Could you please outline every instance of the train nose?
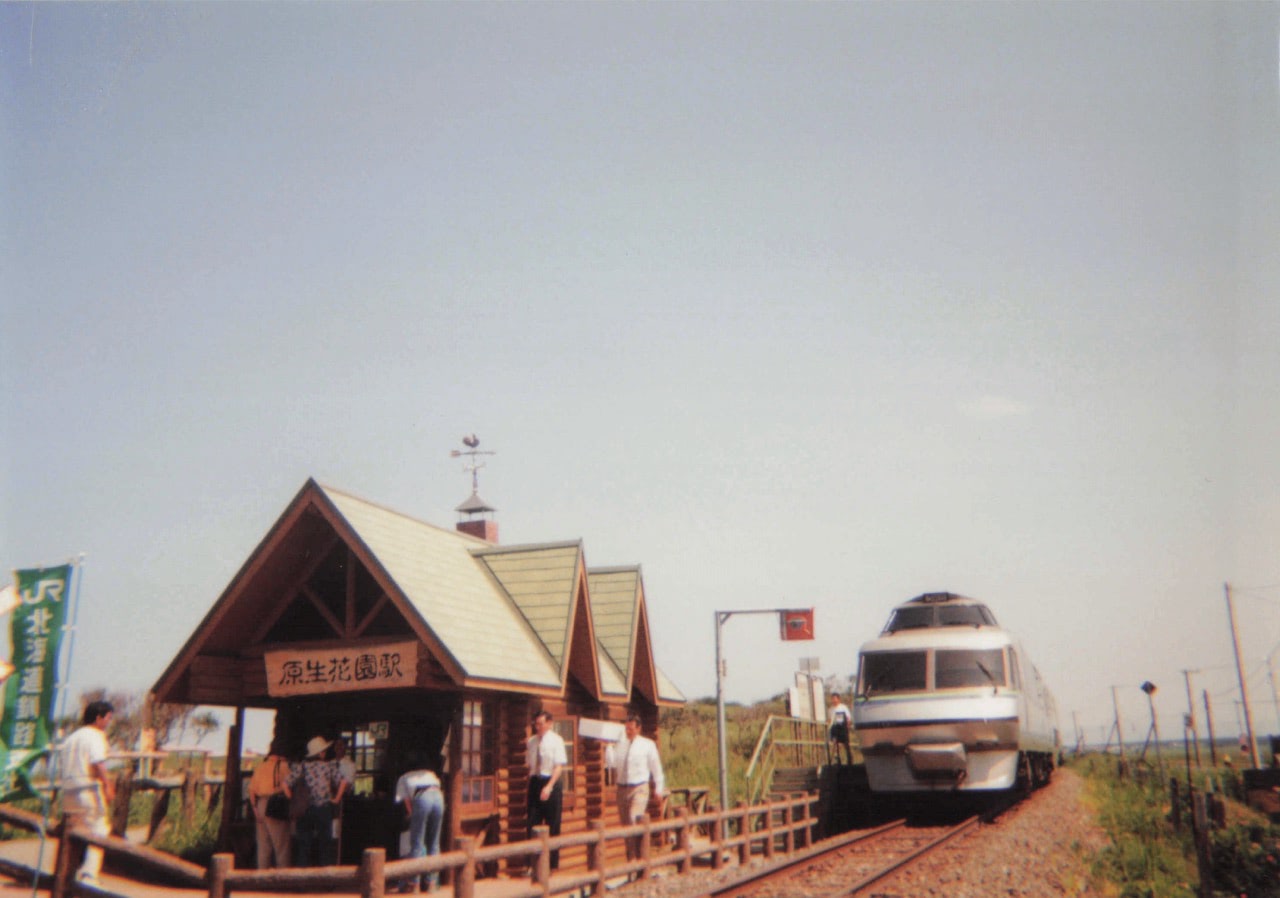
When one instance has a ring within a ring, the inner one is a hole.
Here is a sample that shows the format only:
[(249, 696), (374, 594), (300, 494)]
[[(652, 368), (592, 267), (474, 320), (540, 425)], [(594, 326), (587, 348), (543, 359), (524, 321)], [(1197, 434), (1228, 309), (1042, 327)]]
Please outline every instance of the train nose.
[(906, 761), (913, 774), (921, 778), (949, 778), (962, 776), (967, 769), (968, 757), (963, 743), (958, 742), (931, 744), (909, 744), (905, 751)]

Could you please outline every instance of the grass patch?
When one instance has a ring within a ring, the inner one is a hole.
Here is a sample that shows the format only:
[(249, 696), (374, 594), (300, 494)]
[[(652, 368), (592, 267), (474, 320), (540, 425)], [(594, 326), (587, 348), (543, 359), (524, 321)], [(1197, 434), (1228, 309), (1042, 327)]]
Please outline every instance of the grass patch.
[[(1093, 874), (1115, 885), (1119, 898), (1197, 898), (1199, 878), (1188, 807), (1182, 809), (1183, 826), (1175, 832), (1170, 821), (1171, 809), (1167, 785), (1154, 776), (1119, 776), (1115, 757), (1092, 755), (1073, 762), (1073, 766), (1087, 778), (1089, 802), (1095, 807), (1097, 819), (1111, 842), (1094, 860)], [(1233, 799), (1226, 797), (1228, 826), (1210, 830), (1214, 894), (1243, 898), (1280, 898), (1280, 828)], [(1219, 790), (1219, 795), (1230, 796), (1236, 783), (1229, 781), (1234, 771), (1196, 774), (1198, 788), (1209, 785)]]
[(1113, 757), (1089, 756), (1074, 763), (1086, 778), (1090, 797), (1097, 809), (1097, 819), (1111, 841), (1094, 859), (1094, 874), (1116, 885), (1120, 898), (1196, 898), (1197, 875), (1194, 862), (1193, 846), (1188, 828), (1175, 833), (1169, 823), (1167, 797), (1158, 781), (1140, 782), (1133, 777), (1119, 778)]

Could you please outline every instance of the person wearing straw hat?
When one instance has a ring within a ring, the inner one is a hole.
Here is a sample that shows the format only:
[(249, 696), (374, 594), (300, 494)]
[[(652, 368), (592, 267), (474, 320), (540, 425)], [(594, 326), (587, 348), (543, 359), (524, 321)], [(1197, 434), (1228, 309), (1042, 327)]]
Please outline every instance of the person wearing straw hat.
[(336, 863), (333, 829), (334, 809), (340, 803), (347, 786), (346, 780), (341, 777), (336, 765), (332, 763), (331, 742), (318, 734), (307, 741), (305, 758), (302, 763), (293, 767), (286, 781), (286, 789), (292, 797), (294, 791), (306, 792), (306, 808), (296, 823), (294, 861), (296, 866), (329, 866)]

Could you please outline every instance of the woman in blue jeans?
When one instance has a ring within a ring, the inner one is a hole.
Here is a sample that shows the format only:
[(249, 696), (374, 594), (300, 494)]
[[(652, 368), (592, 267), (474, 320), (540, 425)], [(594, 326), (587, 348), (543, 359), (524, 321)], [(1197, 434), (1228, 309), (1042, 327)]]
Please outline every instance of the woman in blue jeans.
[[(404, 804), (409, 815), (410, 859), (438, 854), (441, 828), (444, 811), (444, 801), (440, 781), (435, 772), (429, 769), (408, 771), (398, 779), (394, 798)], [(401, 885), (401, 892), (418, 892), (421, 885), (421, 877), (414, 877)], [(434, 892), (438, 883), (438, 874), (433, 872), (426, 875), (427, 889)]]

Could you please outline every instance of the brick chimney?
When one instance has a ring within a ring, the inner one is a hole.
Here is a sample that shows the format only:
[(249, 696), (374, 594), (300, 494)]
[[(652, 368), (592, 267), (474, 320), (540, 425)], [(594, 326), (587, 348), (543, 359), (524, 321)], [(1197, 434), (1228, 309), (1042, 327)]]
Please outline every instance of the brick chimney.
[(473, 491), (470, 497), (454, 509), (465, 517), (457, 522), (456, 531), (482, 539), (494, 544), (498, 544), (498, 522), (491, 517), (496, 510), (485, 502)]

